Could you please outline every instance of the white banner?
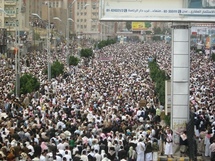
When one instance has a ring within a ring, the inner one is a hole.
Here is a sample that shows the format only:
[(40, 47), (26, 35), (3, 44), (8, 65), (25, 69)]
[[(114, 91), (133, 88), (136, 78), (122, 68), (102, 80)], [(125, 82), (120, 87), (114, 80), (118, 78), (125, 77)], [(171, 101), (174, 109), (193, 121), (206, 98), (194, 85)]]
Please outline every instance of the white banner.
[(214, 22), (215, 11), (215, 7), (211, 3), (207, 3), (207, 7), (203, 5), (201, 0), (192, 0), (188, 1), (180, 0), (138, 0), (134, 1), (128, 0), (100, 0), (100, 20), (120, 20), (143, 21), (176, 21), (207, 22)]
[(106, 13), (125, 13), (138, 15), (139, 14), (143, 14), (148, 15), (146, 14), (153, 15), (158, 15), (163, 14), (167, 16), (171, 16), (172, 14), (181, 15), (188, 15), (192, 16), (197, 15), (202, 16), (215, 15), (215, 9), (143, 9), (135, 8), (137, 9), (121, 8), (111, 8), (107, 7), (106, 9)]

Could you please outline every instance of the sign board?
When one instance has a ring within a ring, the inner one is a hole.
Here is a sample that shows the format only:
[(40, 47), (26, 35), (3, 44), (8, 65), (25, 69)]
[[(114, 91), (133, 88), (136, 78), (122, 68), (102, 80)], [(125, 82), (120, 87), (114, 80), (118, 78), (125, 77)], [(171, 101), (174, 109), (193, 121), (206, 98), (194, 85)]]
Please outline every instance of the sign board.
[(138, 31), (145, 30), (146, 29), (145, 24), (145, 22), (132, 22), (132, 31)]
[(171, 81), (170, 80), (166, 80), (165, 83), (165, 113), (166, 115), (171, 112), (171, 108), (170, 110), (171, 106)]
[(152, 21), (183, 22), (215, 22), (214, 15), (215, 17), (215, 0), (135, 0), (137, 1), (131, 0), (100, 0), (100, 10), (99, 14), (101, 22), (102, 21), (149, 21), (154, 22)]

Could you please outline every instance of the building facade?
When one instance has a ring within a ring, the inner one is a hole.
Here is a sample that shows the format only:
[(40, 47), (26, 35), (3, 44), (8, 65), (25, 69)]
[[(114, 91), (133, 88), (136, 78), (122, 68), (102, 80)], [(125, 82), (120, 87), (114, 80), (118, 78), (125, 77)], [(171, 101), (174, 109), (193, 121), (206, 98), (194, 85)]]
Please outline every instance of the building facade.
[(78, 36), (85, 36), (83, 37), (99, 40), (107, 39), (109, 37), (113, 37), (117, 31), (116, 27), (118, 23), (114, 22), (99, 22), (99, 0), (0, 0), (0, 28), (6, 28), (8, 35), (12, 35), (14, 37), (17, 30), (31, 34), (35, 27), (42, 27), (46, 29), (48, 23), (49, 21), (58, 35), (66, 37), (68, 32), (71, 37), (71, 35)]

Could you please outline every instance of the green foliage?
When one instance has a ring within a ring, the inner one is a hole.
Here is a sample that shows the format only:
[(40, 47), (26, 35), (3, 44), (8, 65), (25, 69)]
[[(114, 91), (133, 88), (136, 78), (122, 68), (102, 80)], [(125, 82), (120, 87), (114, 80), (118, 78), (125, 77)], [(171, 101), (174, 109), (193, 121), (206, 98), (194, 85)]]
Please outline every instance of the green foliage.
[(104, 47), (109, 45), (114, 44), (117, 42), (116, 39), (109, 39), (107, 40), (103, 40), (98, 43), (98, 48), (100, 49)]
[(146, 28), (150, 28), (151, 26), (151, 22), (145, 22), (145, 26)]
[(146, 35), (148, 35), (152, 33), (152, 31), (145, 31)]
[[(64, 65), (57, 60), (58, 61), (53, 62), (53, 64), (51, 66), (51, 78), (55, 78), (61, 74), (65, 73), (64, 72)], [(48, 71), (47, 67), (44, 71), (44, 72), (47, 76), (48, 73)]]
[(35, 77), (31, 74), (24, 74), (20, 79), (20, 92), (21, 94), (25, 94), (30, 93), (34, 91), (39, 90), (40, 84), (36, 77)]
[(154, 34), (162, 34), (162, 31), (160, 27), (155, 27), (153, 28)]
[(215, 54), (213, 52), (212, 56), (212, 60), (215, 61)]
[(126, 28), (130, 31), (132, 27), (132, 22), (128, 21), (126, 23)]
[(161, 39), (161, 37), (159, 36), (154, 36), (151, 38), (155, 41), (160, 41)]
[(26, 66), (29, 67), (30, 67), (30, 62), (28, 58), (26, 61)]
[(169, 113), (168, 115), (165, 115), (164, 120), (164, 121), (166, 125), (166, 126), (170, 126), (171, 117)]
[(34, 40), (40, 40), (40, 34), (36, 32), (32, 33), (35, 34), (33, 36)]
[(81, 55), (79, 56), (83, 57), (88, 58), (93, 56), (93, 50), (89, 48), (85, 49), (81, 49)]
[(64, 72), (64, 65), (57, 60), (57, 61), (54, 62), (51, 67), (51, 77), (54, 78), (55, 78), (61, 74), (65, 73)]
[(69, 59), (69, 65), (77, 66), (80, 60), (76, 57), (72, 56), (70, 56)]
[(152, 79), (154, 83), (155, 81), (155, 91), (158, 96), (158, 97), (160, 101), (161, 105), (165, 105), (165, 80), (166, 80), (170, 79), (166, 76), (165, 71), (159, 69), (159, 68), (155, 60), (151, 61), (153, 62), (149, 62), (150, 74), (151, 79)]

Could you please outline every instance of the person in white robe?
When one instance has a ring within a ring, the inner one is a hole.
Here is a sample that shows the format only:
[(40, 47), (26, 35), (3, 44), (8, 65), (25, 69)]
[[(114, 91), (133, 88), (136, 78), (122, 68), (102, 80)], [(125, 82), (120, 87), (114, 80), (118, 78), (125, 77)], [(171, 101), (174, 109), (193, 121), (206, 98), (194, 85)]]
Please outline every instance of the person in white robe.
[(144, 161), (145, 159), (145, 151), (146, 149), (145, 144), (142, 138), (140, 138), (138, 143), (137, 144), (136, 150), (137, 154), (137, 160), (135, 161)]
[(167, 128), (166, 138), (165, 149), (165, 155), (167, 155), (169, 157), (173, 158), (173, 137), (171, 129)]

